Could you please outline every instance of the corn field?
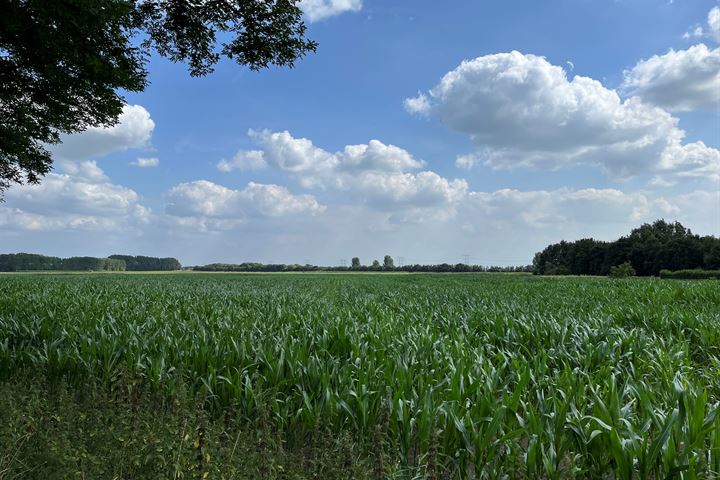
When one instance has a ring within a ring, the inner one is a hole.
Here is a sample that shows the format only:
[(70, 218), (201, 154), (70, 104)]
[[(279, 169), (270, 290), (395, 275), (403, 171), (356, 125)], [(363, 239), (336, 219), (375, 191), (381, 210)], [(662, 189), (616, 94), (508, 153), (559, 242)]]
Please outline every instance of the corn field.
[(22, 375), (79, 385), (92, 384), (109, 391), (141, 389), (163, 409), (179, 395), (198, 397), (211, 417), (230, 410), (255, 423), (259, 417), (277, 427), (289, 445), (302, 445), (318, 429), (357, 438), (362, 449), (378, 461), (377, 471), (406, 472), (406, 478), (542, 478), (691, 479), (720, 478), (720, 284), (711, 281), (615, 280), (600, 278), (547, 278), (505, 275), (271, 275), (197, 274), (143, 275), (98, 274), (94, 275), (0, 275), (0, 376), (7, 380)]

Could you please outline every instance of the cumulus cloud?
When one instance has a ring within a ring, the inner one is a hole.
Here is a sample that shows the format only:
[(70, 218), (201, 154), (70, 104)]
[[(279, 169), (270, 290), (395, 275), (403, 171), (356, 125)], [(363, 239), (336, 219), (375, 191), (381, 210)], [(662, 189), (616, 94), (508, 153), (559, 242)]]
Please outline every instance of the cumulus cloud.
[(643, 193), (627, 193), (614, 189), (597, 189), (590, 188), (581, 190), (562, 189), (551, 191), (540, 190), (534, 191), (522, 191), (511, 189), (504, 189), (492, 192), (474, 192), (469, 195), (467, 207), (486, 218), (516, 223), (536, 228), (544, 228), (568, 223), (595, 224), (606, 224), (635, 222), (674, 214), (678, 211), (666, 201), (655, 199)]
[(363, 4), (362, 0), (302, 0), (300, 6), (309, 21), (314, 22), (318, 21), (347, 12), (357, 12), (361, 10)]
[(293, 195), (285, 187), (269, 184), (260, 184), (251, 182), (242, 190), (232, 189), (204, 180), (178, 184), (167, 193), (166, 213), (176, 217), (191, 217), (209, 219), (217, 219), (241, 222), (251, 218), (268, 217), (277, 217), (291, 215), (312, 215), (323, 211), (323, 208), (312, 195)]
[(720, 7), (716, 6), (709, 11), (707, 18), (707, 26), (705, 29), (700, 25), (696, 25), (683, 35), (684, 39), (701, 38), (706, 37), (720, 43)]
[(715, 40), (716, 42), (720, 42), (720, 7), (716, 6), (709, 11), (707, 19), (708, 28), (708, 32), (709, 36)]
[(324, 187), (331, 186), (342, 187), (352, 180), (352, 174), (369, 171), (393, 173), (416, 170), (424, 166), (424, 162), (416, 159), (404, 149), (391, 145), (387, 145), (377, 140), (370, 140), (369, 144), (348, 145), (340, 152), (332, 153), (315, 146), (310, 139), (293, 137), (288, 131), (272, 132), (268, 130), (257, 131), (251, 130), (248, 134), (264, 147), (263, 158), (266, 164), (272, 167), (297, 176), (305, 187)]
[[(367, 262), (384, 254), (403, 255), (407, 262), (457, 262), (462, 251), (471, 254), (474, 261), (487, 264), (530, 263), (533, 254), (552, 242), (588, 237), (610, 240), (627, 233), (639, 224), (661, 218), (680, 221), (700, 234), (720, 234), (720, 192), (700, 191), (685, 194), (661, 195), (652, 191), (626, 192), (615, 189), (576, 189), (563, 188), (554, 190), (522, 190), (506, 189), (478, 192), (467, 192), (455, 202), (456, 214), (442, 216), (437, 209), (432, 221), (421, 221), (428, 218), (428, 211), (400, 207), (380, 211), (366, 204), (329, 203), (321, 215), (268, 217), (259, 223), (229, 215), (225, 207), (215, 207), (233, 195), (222, 189), (206, 196), (212, 197), (212, 206), (204, 205), (175, 219), (185, 233), (211, 234), (219, 243), (228, 245), (227, 250), (210, 253), (201, 251), (188, 253), (197, 263), (257, 258), (295, 262), (310, 257), (321, 263), (331, 263), (352, 253)], [(251, 254), (237, 258), (238, 244)], [(174, 239), (184, 233), (173, 233)]]
[[(355, 200), (382, 210), (402, 210), (402, 215), (395, 217), (416, 220), (452, 215), (456, 203), (467, 192), (467, 183), (460, 179), (449, 180), (431, 171), (421, 171), (426, 162), (415, 158), (407, 151), (397, 146), (385, 144), (377, 140), (371, 140), (366, 144), (348, 145), (338, 152), (332, 153), (317, 146), (309, 139), (293, 137), (288, 131), (277, 132), (251, 130), (248, 134), (264, 148), (260, 151), (242, 151), (238, 153), (239, 163), (245, 165), (247, 157), (262, 159), (263, 165), (283, 172), (295, 179), (305, 188), (331, 189), (346, 192)], [(236, 161), (218, 164), (221, 170), (232, 170)]]
[(699, 26), (696, 26), (691, 30), (683, 34), (683, 39), (699, 38), (703, 37), (705, 33), (702, 27), (702, 26), (697, 25)]
[[(642, 174), (695, 176), (699, 177), (710, 171), (710, 179), (720, 178), (717, 150), (698, 142), (691, 144), (682, 144), (686, 132), (678, 128), (678, 120), (665, 110), (648, 104), (635, 97), (622, 100), (617, 92), (606, 88), (599, 82), (588, 77), (576, 76), (569, 81), (563, 68), (550, 64), (545, 58), (514, 51), (480, 57), (466, 61), (443, 77), (438, 85), (428, 92), (429, 109), (450, 129), (468, 134), (479, 149), (474, 160), (469, 157), (460, 160), (461, 167), (479, 163), (496, 168), (508, 168), (522, 166), (554, 169), (581, 164), (597, 165), (614, 178), (625, 178)], [(692, 162), (682, 164), (679, 160), (691, 158)]]
[(264, 152), (256, 150), (246, 151), (241, 150), (230, 160), (221, 160), (217, 165), (218, 170), (225, 172), (230, 172), (234, 170), (258, 170), (266, 167), (267, 165), (264, 159)]
[(138, 157), (135, 162), (130, 162), (134, 165), (141, 168), (151, 168), (159, 166), (160, 162), (159, 158), (153, 157), (146, 158), (144, 157)]
[(111, 183), (107, 177), (94, 161), (71, 162), (65, 160), (59, 164), (62, 173), (49, 173), (40, 185), (20, 185), (9, 189), (5, 195), (5, 203), (0, 206), (0, 225), (26, 230), (93, 229), (108, 230), (131, 224), (146, 223), (150, 216), (150, 211), (141, 205), (139, 195), (129, 188)]
[(712, 50), (703, 44), (698, 44), (686, 50), (672, 51), (660, 56), (656, 55), (640, 62), (630, 70), (624, 72), (624, 79), (621, 89), (625, 94), (638, 96), (645, 101), (672, 111), (709, 110), (720, 108), (720, 47)]
[(50, 146), (56, 157), (74, 160), (97, 158), (113, 152), (137, 148), (144, 148), (148, 146), (155, 124), (147, 110), (140, 105), (126, 105), (118, 120), (118, 123), (110, 127), (92, 127), (78, 134), (66, 135), (61, 137), (62, 144)]
[(421, 92), (415, 97), (406, 98), (403, 103), (405, 110), (409, 113), (414, 114), (425, 115), (429, 113), (431, 107), (430, 102), (427, 95)]

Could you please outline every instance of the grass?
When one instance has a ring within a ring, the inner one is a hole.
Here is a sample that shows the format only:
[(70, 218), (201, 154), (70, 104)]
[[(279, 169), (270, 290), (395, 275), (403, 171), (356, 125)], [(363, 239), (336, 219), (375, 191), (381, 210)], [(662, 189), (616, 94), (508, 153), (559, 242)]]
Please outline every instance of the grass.
[[(717, 478), (720, 471), (720, 291), (713, 282), (588, 278), (549, 279), (524, 276), (480, 275), (292, 275), (201, 274), (169, 275), (0, 275), (0, 383), (14, 418), (68, 419), (81, 410), (89, 417), (83, 430), (65, 424), (57, 434), (0, 425), (0, 449), (21, 454), (0, 456), (0, 479), (25, 466), (37, 472), (83, 445), (96, 463), (70, 462), (86, 478), (113, 478), (90, 468), (97, 464), (121, 478), (196, 478), (173, 465), (170, 451), (185, 439), (183, 424), (205, 425), (214, 470), (201, 471), (210, 478), (242, 478), (242, 470), (264, 478), (313, 478), (322, 464), (325, 478), (347, 478), (347, 465), (352, 465), (353, 477), (428, 478)], [(144, 411), (148, 423), (133, 427), (140, 439), (129, 449), (107, 441), (108, 450), (99, 450), (88, 434), (102, 435), (108, 417), (128, 422)], [(158, 471), (133, 470), (136, 456), (154, 444), (149, 435), (161, 431)], [(52, 459), (33, 457), (20, 447), (31, 441), (59, 445)], [(249, 462), (237, 467), (227, 458), (236, 437)], [(270, 460), (284, 469), (258, 470)], [(201, 456), (191, 450), (188, 457), (195, 467)], [(253, 437), (273, 438), (271, 449)], [(65, 391), (62, 402), (54, 403), (54, 391)]]

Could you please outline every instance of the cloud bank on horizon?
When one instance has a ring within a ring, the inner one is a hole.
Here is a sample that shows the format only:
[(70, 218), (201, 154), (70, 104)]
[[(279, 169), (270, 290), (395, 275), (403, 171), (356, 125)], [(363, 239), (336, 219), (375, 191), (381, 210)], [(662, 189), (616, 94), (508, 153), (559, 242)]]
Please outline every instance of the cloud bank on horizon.
[[(330, 138), (312, 139), (283, 126), (283, 118), (255, 122), (251, 117), (243, 131), (219, 117), (219, 125), (243, 147), (203, 156), (192, 165), (177, 169), (172, 158), (187, 149), (176, 139), (159, 147), (155, 139), (173, 137), (164, 127), (167, 117), (153, 118), (147, 105), (127, 104), (117, 125), (69, 136), (53, 149), (57, 168), (39, 185), (11, 187), (0, 209), (0, 237), (6, 248), (62, 255), (128, 253), (175, 255), (187, 264), (246, 260), (329, 263), (358, 254), (367, 262), (386, 253), (405, 256), (407, 262), (456, 262), (470, 251), (474, 263), (529, 264), (533, 253), (549, 242), (591, 236), (609, 240), (657, 217), (681, 221), (698, 233), (720, 235), (720, 130), (697, 128), (709, 120), (720, 127), (720, 46), (720, 8), (712, 7), (704, 25), (693, 25), (683, 38), (703, 41), (680, 49), (666, 48), (617, 70), (618, 83), (612, 89), (606, 81), (578, 73), (572, 61), (553, 62), (539, 54), (508, 50), (467, 58), (426, 83), (402, 77), (405, 90), (419, 93), (397, 101), (409, 114), (396, 122), (426, 131), (401, 142), (383, 139), (385, 131), (377, 130), (370, 139), (350, 133), (345, 145)], [(310, 23), (367, 8), (361, 0), (304, 0), (301, 5)], [(460, 147), (432, 150), (424, 146), (434, 136), (460, 142)], [(320, 130), (334, 119), (313, 117)], [(348, 101), (358, 94), (354, 87), (348, 91)], [(280, 128), (260, 127), (270, 122)]]

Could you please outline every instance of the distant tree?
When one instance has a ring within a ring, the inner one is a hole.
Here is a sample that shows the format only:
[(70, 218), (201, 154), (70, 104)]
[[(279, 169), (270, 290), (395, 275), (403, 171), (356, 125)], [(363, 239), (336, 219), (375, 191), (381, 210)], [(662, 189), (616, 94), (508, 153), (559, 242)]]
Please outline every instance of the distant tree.
[(380, 264), (378, 260), (374, 260), (372, 264), (372, 268), (375, 269), (380, 269)]
[(353, 257), (351, 261), (351, 266), (353, 269), (357, 269), (361, 267), (361, 265), (359, 257)]
[(629, 262), (625, 262), (621, 264), (610, 268), (609, 276), (613, 278), (623, 278), (628, 277), (635, 276), (636, 272), (631, 263)]
[(152, 51), (175, 62), (188, 62), (191, 76), (205, 76), (223, 55), (254, 71), (271, 65), (292, 67), (297, 59), (316, 49), (316, 43), (304, 37), (306, 29), (297, 0), (229, 0), (215, 1), (145, 0), (0, 0), (0, 159), (0, 193), (14, 183), (35, 183), (51, 169), (52, 157), (46, 146), (60, 142), (60, 134), (78, 132), (93, 126), (106, 126), (116, 123), (124, 105), (122, 91), (139, 92), (148, 85), (146, 65)]
[(384, 258), (383, 264), (383, 268), (386, 270), (392, 270), (395, 268), (393, 258), (389, 255), (385, 255)]

